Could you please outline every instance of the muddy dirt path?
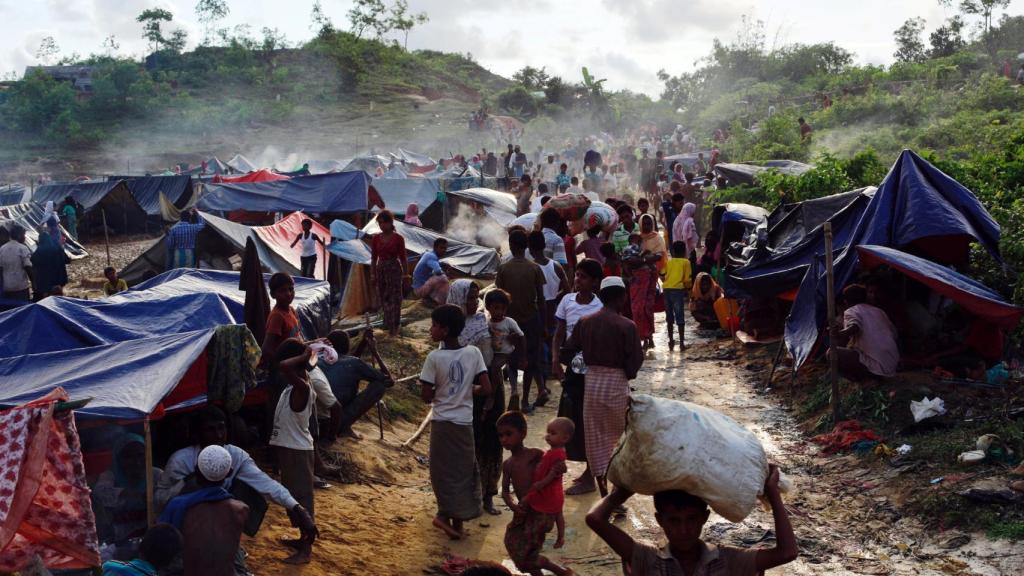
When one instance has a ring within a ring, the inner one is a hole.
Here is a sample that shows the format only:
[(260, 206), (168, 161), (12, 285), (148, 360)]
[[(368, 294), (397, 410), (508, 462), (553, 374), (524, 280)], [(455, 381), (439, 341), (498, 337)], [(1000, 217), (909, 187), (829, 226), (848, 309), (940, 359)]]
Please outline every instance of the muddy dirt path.
[[(990, 541), (981, 534), (928, 533), (914, 520), (902, 517), (873, 479), (876, 475), (854, 456), (825, 458), (801, 436), (793, 420), (771, 395), (756, 392), (754, 385), (765, 378), (760, 364), (747, 363), (745, 351), (726, 340), (716, 342), (689, 327), (686, 340), (692, 345), (685, 353), (669, 351), (660, 314), (655, 349), (649, 353), (639, 377), (632, 383), (637, 392), (700, 403), (729, 415), (759, 435), (772, 461), (779, 463), (794, 482), (796, 491), (787, 498), (802, 554), (796, 562), (769, 574), (1020, 574), (1024, 569), (1024, 545)], [(577, 574), (599, 576), (622, 574), (617, 561), (608, 548), (585, 527), (584, 516), (596, 499), (594, 495), (566, 498), (567, 547), (552, 551), (553, 534), (544, 553), (571, 566)], [(772, 515), (759, 509), (739, 525), (712, 514), (704, 533), (707, 540), (737, 546), (773, 546)], [(446, 550), (463, 557), (500, 560), (511, 569), (502, 541), (505, 523), (511, 518), (507, 509), (502, 516), (485, 518), (470, 524), (471, 537), (463, 542), (443, 544)], [(652, 499), (635, 496), (621, 525), (636, 537), (657, 541), (662, 534), (654, 519)], [(554, 404), (531, 415), (529, 446), (543, 446), (543, 425), (556, 414)], [(423, 538), (440, 538), (429, 529), (429, 517), (418, 522), (424, 529)], [(569, 477), (575, 477), (582, 467), (571, 463)]]

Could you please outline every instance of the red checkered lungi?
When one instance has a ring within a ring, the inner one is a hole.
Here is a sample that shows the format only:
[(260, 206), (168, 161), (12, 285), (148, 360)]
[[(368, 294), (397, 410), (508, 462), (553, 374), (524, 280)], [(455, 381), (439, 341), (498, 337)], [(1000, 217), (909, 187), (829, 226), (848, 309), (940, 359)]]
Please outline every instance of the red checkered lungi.
[(613, 451), (625, 429), (629, 395), (628, 379), (622, 369), (588, 365), (585, 377), (585, 389), (583, 414), (587, 460), (594, 476), (605, 476)]

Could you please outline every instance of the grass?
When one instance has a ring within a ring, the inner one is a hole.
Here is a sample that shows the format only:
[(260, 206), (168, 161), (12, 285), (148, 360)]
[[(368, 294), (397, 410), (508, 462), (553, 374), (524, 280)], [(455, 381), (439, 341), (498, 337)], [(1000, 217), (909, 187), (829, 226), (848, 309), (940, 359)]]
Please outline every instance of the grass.
[(901, 439), (901, 443), (905, 443), (913, 446), (913, 457), (917, 459), (942, 465), (956, 466), (957, 456), (962, 452), (975, 449), (975, 443), (978, 437), (987, 434), (995, 434), (1008, 444), (1018, 459), (1024, 452), (1024, 422), (994, 418), (989, 420), (962, 424), (957, 426), (909, 435)]

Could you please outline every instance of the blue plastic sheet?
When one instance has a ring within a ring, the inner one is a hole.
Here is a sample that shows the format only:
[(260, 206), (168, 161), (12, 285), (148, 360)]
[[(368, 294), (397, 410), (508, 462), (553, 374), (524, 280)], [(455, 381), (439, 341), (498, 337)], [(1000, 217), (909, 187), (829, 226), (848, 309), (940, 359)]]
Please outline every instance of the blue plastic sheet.
[[(857, 245), (872, 245), (902, 249), (912, 248), (934, 260), (966, 258), (970, 243), (977, 241), (997, 262), (1002, 262), (998, 246), (1001, 229), (971, 191), (911, 151), (904, 150), (851, 230), (850, 235), (834, 263), (835, 287), (838, 292), (852, 279), (859, 263)], [(823, 265), (817, 258), (804, 277), (786, 325), (786, 345), (798, 368), (810, 356), (819, 334), (819, 327), (824, 325), (826, 310), (826, 284)]]
[(142, 177), (120, 176), (113, 176), (108, 178), (109, 181), (123, 180), (139, 205), (148, 215), (155, 216), (161, 215), (160, 204), (160, 197), (161, 193), (173, 204), (178, 208), (184, 208), (192, 198), (193, 190), (192, 178), (187, 175), (176, 175), (172, 176), (146, 176)]
[(277, 181), (244, 183), (205, 184), (205, 191), (197, 205), (200, 210), (226, 212), (238, 210), (257, 212), (279, 212), (286, 213), (301, 211), (311, 214), (360, 212), (367, 210), (368, 190), (370, 179), (364, 172), (342, 172), (300, 177)]

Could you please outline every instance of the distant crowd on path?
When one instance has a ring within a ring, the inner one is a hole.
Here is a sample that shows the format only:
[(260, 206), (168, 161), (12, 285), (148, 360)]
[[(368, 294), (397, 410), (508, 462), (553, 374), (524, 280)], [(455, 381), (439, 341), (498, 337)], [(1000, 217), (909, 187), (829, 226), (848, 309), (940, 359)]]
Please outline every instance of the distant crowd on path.
[[(41, 225), (37, 231), (36, 247), (34, 251), (28, 247), (25, 228), (15, 223), (8, 228), (0, 227), (0, 298), (15, 301), (38, 301), (49, 296), (61, 296), (68, 281), (66, 266), (70, 261), (64, 250), (65, 230), (72, 240), (77, 240), (77, 223), (80, 206), (70, 197), (64, 201), (59, 215), (51, 200), (46, 203)], [(60, 216), (64, 215), (63, 229)]]

